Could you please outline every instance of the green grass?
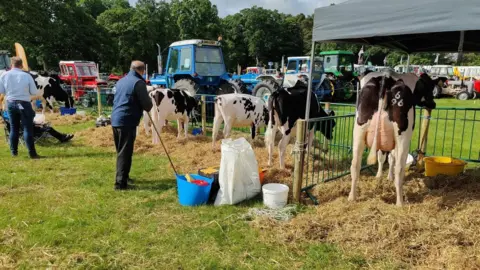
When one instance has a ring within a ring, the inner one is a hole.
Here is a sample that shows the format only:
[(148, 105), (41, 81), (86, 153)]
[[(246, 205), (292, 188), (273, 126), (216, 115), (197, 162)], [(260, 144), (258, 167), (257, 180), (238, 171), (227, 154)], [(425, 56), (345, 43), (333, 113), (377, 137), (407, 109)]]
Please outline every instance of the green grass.
[[(137, 190), (123, 192), (113, 191), (115, 160), (113, 149), (94, 148), (84, 145), (79, 137), (70, 144), (52, 144), (38, 146), (38, 152), (48, 158), (37, 160), (28, 160), (24, 146), (20, 148), (20, 157), (11, 158), (3, 136), (0, 136), (0, 268), (18, 268), (22, 269), (51, 267), (87, 269), (120, 269), (124, 268), (151, 269), (287, 269), (304, 267), (304, 269), (353, 269), (365, 267), (367, 262), (359, 256), (347, 256), (333, 245), (317, 242), (286, 242), (276, 235), (276, 231), (260, 230), (239, 217), (251, 207), (261, 207), (261, 202), (257, 199), (235, 206), (214, 207), (210, 206), (182, 207), (177, 203), (175, 179), (167, 170), (168, 166), (165, 158), (151, 155), (135, 155), (131, 176), (137, 180)], [(64, 132), (72, 132), (90, 127), (93, 122), (68, 126), (55, 127)]]

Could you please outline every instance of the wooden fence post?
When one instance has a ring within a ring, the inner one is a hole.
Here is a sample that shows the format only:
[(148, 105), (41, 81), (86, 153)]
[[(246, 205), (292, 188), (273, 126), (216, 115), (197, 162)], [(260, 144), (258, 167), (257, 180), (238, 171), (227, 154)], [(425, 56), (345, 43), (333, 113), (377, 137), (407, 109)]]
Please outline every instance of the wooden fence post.
[(294, 172), (293, 195), (295, 202), (300, 203), (301, 199), (301, 194), (303, 175), (304, 162), (305, 150), (304, 148), (305, 144), (305, 128), (306, 124), (305, 120), (298, 119), (297, 124), (297, 130), (295, 146), (294, 146), (296, 151), (295, 155)]
[(420, 139), (420, 143), (419, 148), (420, 152), (418, 153), (417, 164), (421, 167), (423, 167), (423, 160), (427, 146), (427, 141), (429, 126), (431, 115), (431, 110), (427, 109), (423, 109), (423, 117), (421, 130)]
[(98, 112), (100, 118), (102, 111), (101, 96), (100, 89), (97, 85), (97, 96)]
[(205, 95), (202, 95), (201, 98), (202, 105), (201, 106), (201, 118), (202, 132), (205, 136), (206, 134), (206, 103), (206, 99)]

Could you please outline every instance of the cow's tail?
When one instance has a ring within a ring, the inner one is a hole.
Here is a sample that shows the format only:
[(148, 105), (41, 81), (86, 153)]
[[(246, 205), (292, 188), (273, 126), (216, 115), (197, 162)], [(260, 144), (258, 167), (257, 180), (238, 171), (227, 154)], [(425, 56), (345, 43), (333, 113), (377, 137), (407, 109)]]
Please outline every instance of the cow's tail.
[(380, 127), (381, 114), (383, 110), (385, 98), (385, 94), (386, 90), (384, 86), (385, 84), (385, 80), (387, 75), (383, 75), (380, 91), (380, 96), (379, 100), (377, 114), (378, 112), (375, 128), (373, 142), (369, 154), (367, 158), (367, 163), (368, 165), (372, 165), (376, 164), (378, 147), (377, 148), (378, 140), (378, 135)]

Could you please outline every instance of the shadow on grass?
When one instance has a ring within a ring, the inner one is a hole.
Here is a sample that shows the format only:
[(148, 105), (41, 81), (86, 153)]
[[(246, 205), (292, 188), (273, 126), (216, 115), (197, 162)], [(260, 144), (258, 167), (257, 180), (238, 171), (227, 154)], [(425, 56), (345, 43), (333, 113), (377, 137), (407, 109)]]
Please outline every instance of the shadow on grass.
[(157, 191), (166, 191), (172, 189), (176, 189), (177, 185), (176, 184), (176, 180), (172, 179), (155, 181), (138, 179), (139, 180), (135, 180), (134, 184), (135, 186), (135, 190)]

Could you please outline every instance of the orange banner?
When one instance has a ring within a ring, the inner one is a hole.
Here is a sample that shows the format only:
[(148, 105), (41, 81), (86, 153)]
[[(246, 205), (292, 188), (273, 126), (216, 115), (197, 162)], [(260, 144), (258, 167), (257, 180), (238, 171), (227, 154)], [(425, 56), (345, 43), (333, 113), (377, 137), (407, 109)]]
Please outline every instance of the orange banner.
[(29, 68), (27, 59), (25, 51), (22, 45), (18, 43), (15, 43), (16, 56), (20, 57), (22, 59), (23, 63), (23, 70), (28, 71), (29, 71)]

